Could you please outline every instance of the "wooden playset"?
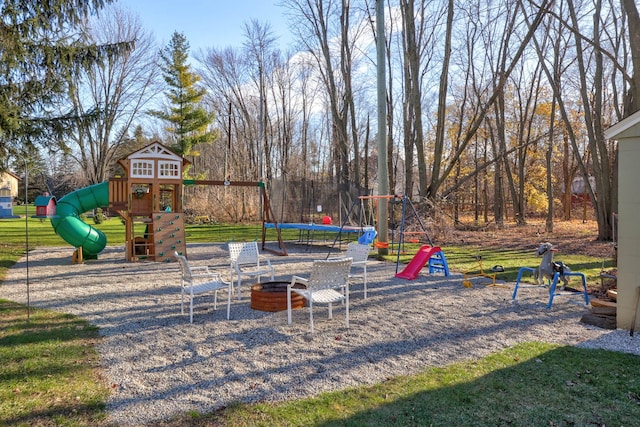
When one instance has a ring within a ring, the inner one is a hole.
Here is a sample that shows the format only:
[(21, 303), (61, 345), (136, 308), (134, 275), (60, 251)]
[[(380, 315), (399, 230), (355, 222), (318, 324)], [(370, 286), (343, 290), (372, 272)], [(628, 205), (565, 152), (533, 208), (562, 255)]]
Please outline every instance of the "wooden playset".
[(186, 255), (185, 226), (182, 195), (184, 185), (213, 185), (258, 187), (262, 188), (263, 225), (262, 232), (262, 249), (281, 255), (287, 255), (279, 228), (277, 228), (277, 237), (279, 250), (269, 249), (265, 247), (266, 233), (265, 223), (276, 222), (264, 186), (263, 182), (235, 182), (211, 180), (183, 180), (183, 167), (191, 163), (157, 141), (117, 161), (124, 170), (124, 177), (110, 179), (108, 183), (108, 209), (120, 216), (125, 221), (126, 235), (126, 260), (131, 261), (146, 260), (163, 262), (174, 260), (174, 252)]
[(163, 262), (174, 260), (174, 252), (186, 254), (183, 207), (182, 202), (183, 181), (182, 177), (183, 169), (190, 162), (175, 154), (157, 141), (117, 161), (125, 171), (125, 178), (113, 178), (109, 180), (109, 210), (116, 213), (124, 220), (126, 231), (126, 257), (127, 261), (147, 260)]

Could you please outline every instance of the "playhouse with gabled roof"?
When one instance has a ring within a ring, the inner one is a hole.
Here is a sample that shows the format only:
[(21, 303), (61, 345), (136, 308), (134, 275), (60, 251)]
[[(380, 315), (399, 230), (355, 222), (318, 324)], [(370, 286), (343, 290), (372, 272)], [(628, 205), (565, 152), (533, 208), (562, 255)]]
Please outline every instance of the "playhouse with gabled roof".
[(44, 193), (44, 194), (37, 196), (34, 201), (34, 205), (36, 209), (36, 213), (34, 218), (48, 218), (56, 215), (56, 207), (57, 203), (56, 198), (48, 193)]
[(109, 209), (117, 213), (124, 220), (126, 229), (126, 258), (131, 261), (146, 259), (156, 261), (171, 261), (175, 251), (182, 254), (186, 253), (183, 210), (182, 201), (183, 181), (182, 177), (183, 169), (190, 162), (176, 154), (159, 142), (154, 142), (117, 161), (125, 173), (125, 178), (113, 178), (109, 180)]

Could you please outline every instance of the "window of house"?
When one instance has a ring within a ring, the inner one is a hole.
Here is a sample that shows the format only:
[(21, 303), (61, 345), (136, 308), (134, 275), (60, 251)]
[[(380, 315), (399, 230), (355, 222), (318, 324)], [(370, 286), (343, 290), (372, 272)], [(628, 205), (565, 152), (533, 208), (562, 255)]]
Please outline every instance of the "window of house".
[(180, 178), (180, 163), (175, 161), (159, 161), (159, 177), (164, 178)]
[(149, 178), (154, 176), (153, 161), (135, 160), (132, 161), (131, 174), (132, 177), (143, 178)]

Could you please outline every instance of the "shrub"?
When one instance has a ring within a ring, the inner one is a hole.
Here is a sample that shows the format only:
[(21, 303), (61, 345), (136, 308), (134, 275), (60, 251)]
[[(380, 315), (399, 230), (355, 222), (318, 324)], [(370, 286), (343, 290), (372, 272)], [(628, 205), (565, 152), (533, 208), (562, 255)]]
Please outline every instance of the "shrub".
[(96, 208), (95, 211), (93, 218), (94, 223), (96, 224), (100, 224), (104, 222), (107, 219), (106, 216), (103, 211), (102, 208)]

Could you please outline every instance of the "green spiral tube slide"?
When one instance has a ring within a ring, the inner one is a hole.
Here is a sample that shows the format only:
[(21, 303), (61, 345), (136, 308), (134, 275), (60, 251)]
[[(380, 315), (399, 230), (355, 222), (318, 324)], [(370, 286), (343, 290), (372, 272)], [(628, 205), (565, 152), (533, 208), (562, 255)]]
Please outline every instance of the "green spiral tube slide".
[(105, 248), (107, 241), (105, 234), (101, 231), (84, 222), (79, 216), (83, 213), (89, 211), (95, 208), (108, 206), (109, 202), (109, 192), (108, 181), (86, 187), (67, 194), (58, 201), (56, 209), (56, 216), (51, 218), (51, 222), (55, 232), (68, 243), (77, 248), (82, 247), (84, 253), (88, 255), (95, 255), (101, 252)]

